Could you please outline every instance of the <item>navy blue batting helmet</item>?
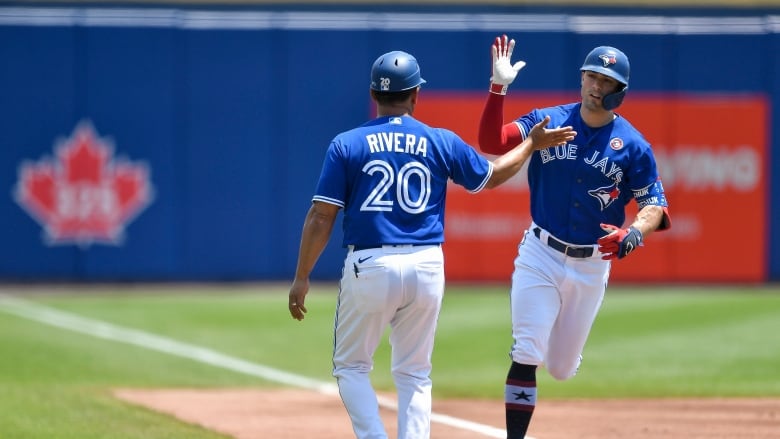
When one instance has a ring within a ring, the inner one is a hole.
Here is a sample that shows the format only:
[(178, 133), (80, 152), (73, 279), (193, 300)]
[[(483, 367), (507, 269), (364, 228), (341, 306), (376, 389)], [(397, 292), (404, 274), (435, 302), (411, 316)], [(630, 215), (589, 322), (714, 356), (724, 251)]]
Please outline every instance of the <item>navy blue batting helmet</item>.
[(427, 82), (420, 75), (420, 68), (414, 56), (402, 51), (392, 51), (380, 56), (374, 63), (371, 70), (371, 83), (370, 87), (372, 90), (386, 92), (397, 92), (411, 89)]
[(616, 92), (605, 96), (602, 101), (605, 109), (610, 110), (618, 107), (622, 102), (628, 88), (629, 81), (630, 65), (627, 56), (621, 51), (613, 47), (607, 46), (599, 46), (594, 49), (587, 55), (580, 71), (593, 71), (605, 75), (614, 79), (624, 86)]

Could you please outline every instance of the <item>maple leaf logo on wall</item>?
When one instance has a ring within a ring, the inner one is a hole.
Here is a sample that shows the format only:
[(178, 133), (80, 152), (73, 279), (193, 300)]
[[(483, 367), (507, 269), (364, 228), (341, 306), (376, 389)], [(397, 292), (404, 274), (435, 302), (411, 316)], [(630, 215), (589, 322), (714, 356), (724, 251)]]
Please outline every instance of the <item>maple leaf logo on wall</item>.
[(96, 243), (119, 245), (124, 241), (124, 227), (152, 201), (153, 191), (150, 181), (148, 168), (144, 163), (113, 159), (113, 148), (109, 141), (99, 137), (89, 122), (82, 122), (74, 130), (72, 135), (54, 145), (55, 158), (44, 158), (37, 162), (23, 162), (19, 169), (19, 179), (14, 190), (15, 201), (44, 228), (46, 244), (76, 244), (83, 247)]

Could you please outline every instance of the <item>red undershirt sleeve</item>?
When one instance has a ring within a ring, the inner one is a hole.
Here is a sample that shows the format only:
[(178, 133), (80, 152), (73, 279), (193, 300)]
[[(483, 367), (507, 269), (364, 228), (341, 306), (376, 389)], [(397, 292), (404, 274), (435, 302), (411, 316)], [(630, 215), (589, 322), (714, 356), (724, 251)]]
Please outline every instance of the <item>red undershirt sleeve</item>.
[(492, 93), (488, 93), (488, 97), (480, 119), (478, 135), (478, 140), (480, 148), (483, 152), (491, 154), (498, 155), (506, 153), (524, 140), (519, 127), (514, 121), (507, 124), (503, 124), (503, 107), (504, 95)]

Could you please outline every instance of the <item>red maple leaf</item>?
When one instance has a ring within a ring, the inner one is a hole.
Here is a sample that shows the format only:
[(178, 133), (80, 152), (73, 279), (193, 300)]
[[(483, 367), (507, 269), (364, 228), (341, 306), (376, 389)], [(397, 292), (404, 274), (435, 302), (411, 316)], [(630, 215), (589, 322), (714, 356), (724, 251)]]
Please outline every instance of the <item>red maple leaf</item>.
[(25, 205), (33, 216), (39, 220), (53, 214), (55, 203), (54, 197), (55, 197), (54, 187), (55, 183), (54, 171), (51, 165), (47, 163), (39, 163), (37, 164), (22, 164), (19, 186), (17, 193), (17, 199), (21, 198), (25, 201)]
[(65, 174), (64, 178), (71, 184), (82, 183), (100, 184), (104, 177), (103, 173), (111, 151), (108, 146), (96, 138), (92, 128), (88, 125), (80, 125), (76, 130), (72, 138), (59, 148), (58, 154), (62, 163)]
[(89, 123), (83, 123), (76, 127), (72, 136), (56, 146), (56, 159), (43, 159), (35, 164), (25, 163), (20, 167), (20, 176), (16, 191), (16, 201), (44, 226), (48, 239), (54, 243), (76, 243), (83, 246), (96, 242), (119, 244), (122, 239), (125, 225), (151, 202), (152, 192), (147, 166), (122, 160), (116, 164), (112, 159), (112, 148), (108, 142), (98, 137)]

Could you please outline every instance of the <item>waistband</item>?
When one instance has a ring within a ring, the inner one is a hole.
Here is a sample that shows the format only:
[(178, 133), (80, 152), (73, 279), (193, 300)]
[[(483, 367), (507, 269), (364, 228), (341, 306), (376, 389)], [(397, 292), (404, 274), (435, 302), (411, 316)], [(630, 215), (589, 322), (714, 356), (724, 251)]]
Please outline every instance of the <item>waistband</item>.
[[(577, 258), (589, 258), (593, 256), (594, 252), (594, 246), (576, 246), (568, 244), (555, 238), (550, 233), (546, 233), (546, 244), (550, 247), (570, 257)], [(533, 234), (543, 242), (545, 241), (542, 237), (542, 228), (535, 226), (531, 229)]]
[(366, 245), (348, 245), (349, 250), (353, 251), (357, 251), (383, 248), (388, 249), (396, 249), (416, 247), (427, 246), (440, 246), (440, 243), (418, 243), (414, 244), (388, 244)]

